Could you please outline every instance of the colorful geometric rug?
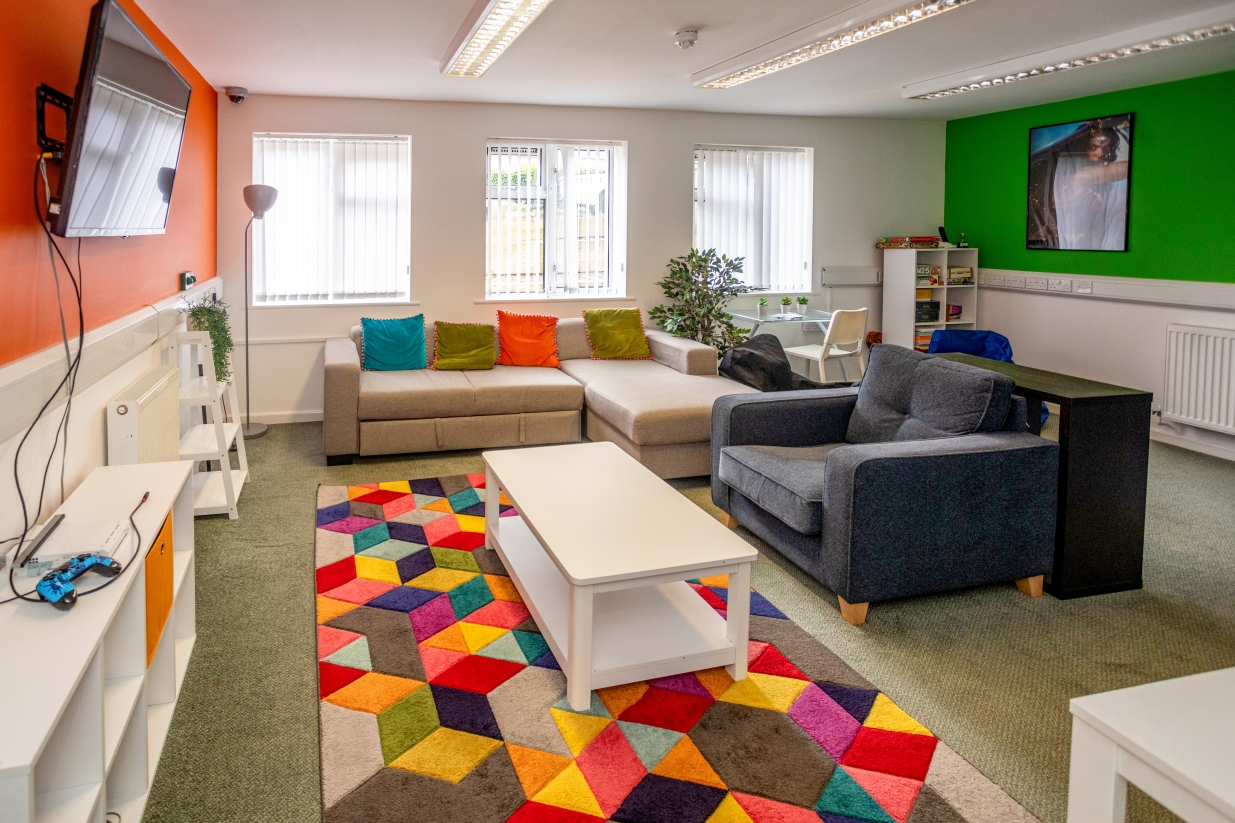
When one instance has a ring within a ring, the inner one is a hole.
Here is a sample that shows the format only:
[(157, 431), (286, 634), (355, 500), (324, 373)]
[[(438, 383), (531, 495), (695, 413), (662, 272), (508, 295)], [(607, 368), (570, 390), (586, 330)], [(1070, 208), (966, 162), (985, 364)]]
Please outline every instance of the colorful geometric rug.
[[(323, 820), (327, 823), (604, 823), (975, 823), (1034, 820), (1026, 811), (758, 593), (751, 595), (749, 677), (735, 683), (722, 668), (597, 690), (587, 712), (574, 712), (565, 699), (565, 677), (495, 553), (484, 547), (484, 474), (318, 489), (316, 561)], [(723, 616), (727, 605), (727, 579), (719, 576), (690, 583)], [(517, 514), (503, 498), (502, 516)]]

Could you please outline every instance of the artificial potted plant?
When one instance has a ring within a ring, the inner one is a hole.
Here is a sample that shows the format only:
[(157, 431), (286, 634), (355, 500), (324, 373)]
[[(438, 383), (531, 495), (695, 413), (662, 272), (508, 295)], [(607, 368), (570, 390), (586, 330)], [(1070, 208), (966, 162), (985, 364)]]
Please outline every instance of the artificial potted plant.
[(717, 255), (714, 249), (702, 251), (693, 248), (688, 255), (672, 259), (668, 265), (669, 273), (658, 284), (672, 303), (659, 305), (649, 311), (649, 316), (671, 334), (713, 346), (722, 354), (745, 340), (750, 332), (735, 327), (726, 308), (731, 298), (752, 291), (737, 275), (741, 273), (744, 259)]
[(758, 303), (757, 316), (762, 319), (767, 316), (768, 299), (765, 297), (759, 297)]
[(808, 314), (808, 309), (809, 297), (805, 295), (795, 298), (798, 305), (798, 313), (804, 317)]
[(230, 356), (234, 348), (228, 317), (228, 307), (226, 303), (214, 299), (209, 295), (205, 295), (196, 302), (186, 300), (186, 307), (180, 310), (186, 317), (186, 325), (189, 331), (207, 331), (211, 338), (216, 379), (227, 383), (231, 378)]
[(782, 307), (781, 312), (781, 316), (786, 316), (791, 314), (792, 298), (788, 296), (783, 296), (780, 301)]

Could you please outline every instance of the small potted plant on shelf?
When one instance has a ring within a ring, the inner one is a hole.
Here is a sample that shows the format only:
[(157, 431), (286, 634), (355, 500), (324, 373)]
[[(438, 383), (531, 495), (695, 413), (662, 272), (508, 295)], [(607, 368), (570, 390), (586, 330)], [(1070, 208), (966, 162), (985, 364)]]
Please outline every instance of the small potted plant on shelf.
[(788, 296), (783, 296), (780, 301), (782, 307), (780, 316), (786, 316), (791, 314), (792, 298)]
[(798, 313), (803, 316), (807, 316), (808, 310), (809, 296), (804, 295), (796, 298), (796, 301), (798, 305)]
[(204, 295), (198, 302), (186, 301), (186, 306), (181, 311), (186, 317), (187, 330), (209, 332), (211, 339), (216, 379), (222, 382), (228, 382), (231, 378), (230, 356), (234, 348), (228, 317), (228, 307), (225, 302), (212, 299), (210, 295)]
[(766, 317), (768, 312), (767, 308), (768, 306), (768, 299), (765, 297), (760, 297), (758, 300), (757, 316), (762, 319)]

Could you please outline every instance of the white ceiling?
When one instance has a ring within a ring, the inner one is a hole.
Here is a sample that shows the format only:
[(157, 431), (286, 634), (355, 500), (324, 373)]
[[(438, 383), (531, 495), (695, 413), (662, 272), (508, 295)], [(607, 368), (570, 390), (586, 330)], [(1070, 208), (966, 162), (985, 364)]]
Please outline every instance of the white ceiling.
[[(774, 114), (876, 116), (947, 119), (1235, 69), (1235, 35), (936, 101), (903, 100), (901, 86), (1223, 5), (1221, 0), (980, 0), (946, 14), (727, 91), (709, 91), (691, 87), (690, 75), (856, 5), (856, 0), (555, 0), (481, 79), (444, 78), (439, 71), (440, 60), (473, 5), (473, 0), (139, 0), (141, 6), (214, 86), (243, 85), (253, 93), (348, 97), (630, 107)], [(673, 44), (673, 31), (687, 26), (700, 29), (698, 46), (684, 52)]]

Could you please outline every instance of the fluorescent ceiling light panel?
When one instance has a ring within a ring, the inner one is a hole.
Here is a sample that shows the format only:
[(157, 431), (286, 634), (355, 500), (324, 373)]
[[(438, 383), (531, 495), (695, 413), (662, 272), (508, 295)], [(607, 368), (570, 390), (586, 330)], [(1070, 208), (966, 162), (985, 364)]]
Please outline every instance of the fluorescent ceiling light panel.
[[(769, 44), (773, 49), (769, 57), (767, 47), (748, 52), (750, 59), (744, 60), (745, 54), (692, 77), (694, 85), (708, 89), (727, 89), (905, 27), (966, 5), (975, 0), (929, 0), (915, 5), (879, 13), (867, 22), (856, 22), (851, 19), (835, 25), (828, 25), (835, 17), (823, 21), (824, 31), (817, 31), (818, 26), (812, 26)], [(865, 3), (846, 14), (872, 9), (873, 4)], [(808, 42), (800, 43), (803, 34), (809, 31)]]
[(1132, 29), (1116, 34), (1017, 58), (930, 80), (907, 85), (902, 88), (902, 98), (932, 100), (978, 90), (996, 87), (1023, 80), (1171, 48), (1235, 33), (1235, 4), (1227, 4), (1212, 9)]
[(552, 0), (478, 0), (441, 63), (442, 74), (451, 77), (479, 78), (517, 37), (527, 28)]

